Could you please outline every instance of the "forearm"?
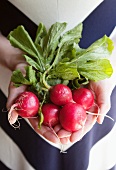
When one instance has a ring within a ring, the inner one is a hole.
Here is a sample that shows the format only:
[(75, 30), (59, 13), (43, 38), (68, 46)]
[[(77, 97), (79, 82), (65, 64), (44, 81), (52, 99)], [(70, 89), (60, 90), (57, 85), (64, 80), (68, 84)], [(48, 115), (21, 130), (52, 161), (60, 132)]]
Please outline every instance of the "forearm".
[(13, 47), (13, 45), (12, 47), (9, 41), (8, 41), (6, 37), (4, 37), (1, 33), (0, 36), (0, 64), (4, 66), (13, 71), (15, 69), (16, 65), (20, 63), (25, 62), (25, 60), (22, 55), (23, 54), (21, 50), (18, 49)]

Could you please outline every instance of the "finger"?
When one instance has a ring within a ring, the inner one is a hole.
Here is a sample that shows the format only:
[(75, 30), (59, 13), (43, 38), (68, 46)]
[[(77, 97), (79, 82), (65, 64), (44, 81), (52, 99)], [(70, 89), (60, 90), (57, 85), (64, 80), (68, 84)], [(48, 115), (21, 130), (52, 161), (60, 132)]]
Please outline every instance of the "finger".
[[(111, 106), (110, 102), (110, 98), (112, 91), (113, 88), (110, 87), (110, 89), (107, 85), (107, 80), (104, 80), (97, 83), (95, 82), (91, 82), (90, 85), (90, 86), (93, 91), (95, 91), (96, 96), (95, 100), (96, 98), (96, 103), (97, 103), (100, 110), (99, 114), (100, 114), (98, 117), (97, 122), (101, 124), (102, 124), (102, 123), (104, 119), (104, 117), (109, 110), (110, 108), (110, 104)], [(104, 116), (101, 116), (102, 115)]]
[(28, 118), (29, 121), (33, 129), (38, 133), (42, 135), (47, 131), (49, 130), (49, 127), (45, 126), (42, 125), (41, 128), (39, 128), (38, 124), (39, 126), (39, 121), (38, 117), (36, 118)]
[(107, 113), (110, 109), (111, 105), (110, 99), (106, 101), (104, 101), (104, 102), (99, 104), (100, 111), (99, 114), (100, 114), (97, 119), (97, 122), (100, 124), (102, 124), (104, 120), (104, 118)]
[(83, 129), (81, 129), (77, 131), (72, 134), (70, 138), (70, 142), (74, 143), (75, 142), (80, 141), (84, 135)]
[(70, 137), (72, 133), (72, 132), (67, 131), (63, 129), (61, 129), (58, 133), (58, 137), (61, 138)]
[(60, 138), (60, 140), (61, 144), (65, 145), (70, 143), (70, 138), (68, 137), (63, 137), (65, 138)]
[(84, 126), (83, 127), (83, 128), (73, 133), (72, 134), (70, 138), (71, 143), (72, 142), (76, 142), (82, 139), (85, 134), (90, 131), (96, 122), (96, 116), (90, 115), (89, 116), (88, 114), (87, 119)]
[[(8, 97), (6, 105), (7, 108), (9, 109), (14, 102), (14, 101), (18, 95), (26, 90), (26, 86), (24, 85), (23, 85), (19, 87), (15, 87), (13, 82), (10, 82), (8, 90)], [(15, 69), (20, 69), (20, 70), (25, 77), (26, 72), (25, 69), (25, 67), (28, 65), (26, 63), (21, 63), (17, 65)]]
[(47, 139), (48, 140), (54, 143), (56, 143), (56, 144), (60, 142), (59, 138), (57, 137), (49, 127), (42, 125), (40, 129), (38, 126), (39, 119), (37, 118), (32, 118), (30, 119), (29, 120), (29, 121), (31, 124), (36, 133), (40, 134), (41, 135)]
[(7, 101), (6, 106), (8, 110), (14, 102), (15, 100), (18, 96), (18, 95), (26, 90), (27, 86), (23, 85), (19, 87), (16, 88), (13, 84), (14, 83), (10, 82), (9, 87), (9, 92)]
[(54, 128), (54, 130), (57, 134), (62, 128), (60, 124), (59, 124), (57, 124)]
[(60, 143), (60, 141), (58, 137), (54, 135), (54, 133), (50, 130), (48, 131), (46, 131), (43, 135), (46, 139), (56, 144)]
[(87, 119), (84, 127), (84, 134), (85, 134), (91, 130), (96, 122), (97, 117), (93, 115), (87, 115)]

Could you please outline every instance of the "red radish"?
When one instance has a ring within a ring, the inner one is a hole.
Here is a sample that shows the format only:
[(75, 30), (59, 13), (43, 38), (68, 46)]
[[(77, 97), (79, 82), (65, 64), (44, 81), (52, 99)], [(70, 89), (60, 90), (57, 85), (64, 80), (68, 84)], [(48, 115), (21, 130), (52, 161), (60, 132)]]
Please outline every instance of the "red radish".
[[(38, 110), (39, 108), (39, 104), (40, 106), (39, 100), (35, 94), (31, 92), (26, 91), (22, 93), (17, 97), (18, 98), (14, 101), (16, 102), (12, 105), (8, 115), (9, 123), (11, 118), (12, 118), (11, 113), (14, 110), (16, 110), (21, 117), (29, 117), (29, 118), (34, 116), (37, 115)], [(16, 121), (15, 119), (14, 123)]]
[(72, 132), (74, 132), (80, 129), (84, 126), (87, 116), (86, 112), (83, 107), (79, 104), (70, 102), (71, 103), (69, 103), (64, 106), (63, 107), (60, 112), (59, 119), (62, 126), (65, 130)]
[(85, 110), (91, 109), (90, 108), (90, 106), (91, 108), (94, 102), (94, 96), (91, 90), (90, 90), (86, 88), (80, 88), (72, 91), (73, 100), (77, 103), (82, 105)]
[(56, 105), (51, 103), (47, 103), (42, 106), (42, 111), (44, 118), (43, 124), (48, 126), (51, 127), (52, 127), (59, 123), (59, 110), (60, 110), (59, 106)]
[(55, 104), (61, 106), (66, 104), (67, 103), (72, 101), (72, 94), (71, 89), (67, 86), (63, 84), (58, 84), (54, 86), (53, 86), (50, 91), (50, 100)]

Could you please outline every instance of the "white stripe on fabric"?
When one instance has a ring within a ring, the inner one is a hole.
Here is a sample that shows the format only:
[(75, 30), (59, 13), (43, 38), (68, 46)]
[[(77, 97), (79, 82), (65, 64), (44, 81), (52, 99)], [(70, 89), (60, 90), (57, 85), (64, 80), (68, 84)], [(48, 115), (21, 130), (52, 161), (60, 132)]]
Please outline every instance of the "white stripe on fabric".
[(69, 24), (67, 28), (68, 29), (72, 28), (73, 27), (84, 20), (102, 1), (103, 3), (103, 0), (67, 0), (44, 0), (23, 0), (8, 0), (20, 10), (34, 22), (38, 25), (39, 22), (43, 22), (46, 26), (48, 28), (54, 23), (57, 21), (63, 22), (67, 22)]
[(23, 154), (16, 144), (13, 141), (2, 129), (0, 126), (0, 159), (3, 164), (9, 168), (13, 170), (34, 170), (34, 169), (25, 158)]
[(87, 170), (108, 170), (112, 168), (116, 163), (116, 124), (115, 124), (112, 130), (103, 138), (95, 144), (92, 148), (90, 152), (90, 156), (89, 165)]

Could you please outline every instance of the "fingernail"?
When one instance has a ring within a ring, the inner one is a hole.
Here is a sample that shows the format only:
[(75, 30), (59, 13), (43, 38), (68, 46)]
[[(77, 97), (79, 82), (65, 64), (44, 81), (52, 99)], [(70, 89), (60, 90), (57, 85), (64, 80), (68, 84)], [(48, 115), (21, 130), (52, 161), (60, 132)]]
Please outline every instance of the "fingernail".
[(104, 118), (102, 118), (99, 120), (99, 124), (102, 124), (104, 120)]

